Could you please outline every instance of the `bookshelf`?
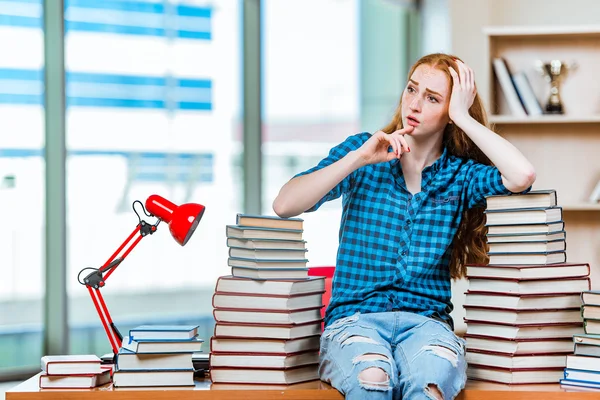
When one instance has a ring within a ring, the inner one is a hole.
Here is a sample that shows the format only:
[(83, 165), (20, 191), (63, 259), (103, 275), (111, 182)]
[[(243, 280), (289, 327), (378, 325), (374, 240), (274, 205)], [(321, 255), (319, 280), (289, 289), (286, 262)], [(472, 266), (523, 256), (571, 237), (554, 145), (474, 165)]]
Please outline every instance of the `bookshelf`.
[[(485, 63), (490, 81), (487, 103), (490, 111), (490, 121), (496, 131), (520, 149), (536, 167), (537, 178), (534, 188), (553, 188), (557, 190), (559, 205), (563, 207), (563, 214), (567, 235), (567, 251), (568, 261), (579, 262), (589, 262), (592, 268), (592, 284), (594, 289), (600, 289), (600, 271), (600, 205), (587, 200), (600, 178), (600, 80), (596, 73), (600, 60), (600, 25), (596, 26), (518, 27), (488, 27), (483, 30), (486, 40)], [(506, 99), (493, 71), (492, 60), (499, 56), (506, 60), (511, 73), (524, 72), (532, 87), (533, 91), (543, 108), (548, 98), (550, 85), (535, 68), (535, 60), (549, 61), (553, 59), (577, 63), (577, 69), (569, 73), (561, 83), (560, 93), (565, 112), (561, 115), (548, 115), (519, 117), (511, 114)]]

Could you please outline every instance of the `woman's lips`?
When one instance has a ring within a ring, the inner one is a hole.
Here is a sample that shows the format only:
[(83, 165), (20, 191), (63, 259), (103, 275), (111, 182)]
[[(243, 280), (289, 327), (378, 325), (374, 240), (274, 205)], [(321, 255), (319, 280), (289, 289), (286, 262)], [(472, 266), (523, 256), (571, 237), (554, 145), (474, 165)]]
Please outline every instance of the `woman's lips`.
[(415, 127), (419, 125), (420, 123), (419, 121), (414, 118), (408, 116), (406, 120), (408, 125)]

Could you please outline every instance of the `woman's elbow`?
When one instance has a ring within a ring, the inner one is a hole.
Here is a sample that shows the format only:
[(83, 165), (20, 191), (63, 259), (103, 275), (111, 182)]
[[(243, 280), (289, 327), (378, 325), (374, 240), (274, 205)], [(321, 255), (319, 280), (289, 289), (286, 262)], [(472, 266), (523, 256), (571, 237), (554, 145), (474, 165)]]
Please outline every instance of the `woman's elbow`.
[(533, 185), (536, 179), (536, 174), (535, 170), (532, 165), (530, 168), (523, 172), (522, 178), (518, 184), (519, 188), (518, 192), (521, 192), (527, 189)]
[(289, 202), (286, 202), (284, 198), (280, 195), (278, 195), (273, 202), (272, 207), (275, 214), (282, 218), (289, 218), (295, 215), (293, 213), (289, 206)]

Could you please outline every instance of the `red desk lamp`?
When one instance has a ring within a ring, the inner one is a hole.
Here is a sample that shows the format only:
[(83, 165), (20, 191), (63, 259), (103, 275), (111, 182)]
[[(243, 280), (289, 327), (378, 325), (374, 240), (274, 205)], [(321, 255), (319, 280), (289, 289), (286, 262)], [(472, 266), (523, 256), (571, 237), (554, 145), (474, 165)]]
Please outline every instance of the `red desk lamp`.
[[(87, 287), (95, 307), (111, 345), (114, 354), (117, 354), (121, 346), (123, 337), (113, 322), (99, 289), (104, 286), (105, 282), (118, 266), (141, 240), (145, 236), (153, 234), (161, 221), (165, 221), (169, 226), (171, 234), (178, 244), (185, 246), (195, 230), (205, 210), (205, 206), (194, 203), (189, 203), (178, 206), (158, 195), (150, 195), (146, 201), (145, 206), (138, 200), (134, 201), (132, 206), (138, 218), (139, 222), (135, 229), (101, 268), (83, 268), (78, 275), (79, 282)], [(157, 221), (153, 226), (142, 220), (135, 207), (138, 202), (145, 214), (150, 217), (157, 217)], [(90, 269), (94, 270), (81, 281), (79, 276), (84, 271)], [(124, 250), (123, 254), (117, 258), (117, 256)]]

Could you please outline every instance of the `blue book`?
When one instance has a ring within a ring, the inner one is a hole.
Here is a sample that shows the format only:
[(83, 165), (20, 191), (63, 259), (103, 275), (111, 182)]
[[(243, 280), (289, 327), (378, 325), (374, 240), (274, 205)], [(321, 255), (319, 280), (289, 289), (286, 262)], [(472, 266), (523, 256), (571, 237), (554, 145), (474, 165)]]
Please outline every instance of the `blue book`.
[(196, 337), (192, 339), (182, 340), (165, 340), (161, 341), (157, 340), (134, 340), (129, 337), (124, 337), (123, 340), (120, 351), (125, 350), (139, 354), (191, 353), (201, 351), (203, 340)]
[(129, 330), (129, 337), (133, 340), (191, 340), (197, 336), (199, 325), (142, 325)]

